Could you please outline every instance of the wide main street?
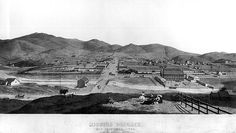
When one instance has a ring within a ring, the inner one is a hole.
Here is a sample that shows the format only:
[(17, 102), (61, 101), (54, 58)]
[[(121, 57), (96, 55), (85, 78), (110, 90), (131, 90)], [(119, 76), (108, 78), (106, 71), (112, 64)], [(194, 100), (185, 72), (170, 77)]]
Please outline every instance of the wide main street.
[(113, 77), (117, 75), (117, 74), (118, 58), (116, 57), (115, 56), (113, 60), (109, 62), (108, 66), (104, 68), (100, 77), (97, 82), (95, 87), (92, 89), (91, 93), (102, 93), (103, 90), (109, 81), (110, 79), (115, 78)]

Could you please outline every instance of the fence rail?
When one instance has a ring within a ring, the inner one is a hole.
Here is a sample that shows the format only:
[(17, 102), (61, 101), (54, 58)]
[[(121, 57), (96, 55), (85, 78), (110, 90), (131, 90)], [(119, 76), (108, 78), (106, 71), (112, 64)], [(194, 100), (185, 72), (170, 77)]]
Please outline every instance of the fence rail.
[(183, 104), (186, 106), (184, 107), (190, 106), (192, 111), (194, 109), (198, 111), (198, 114), (202, 113), (206, 114), (210, 114), (208, 113), (211, 112), (215, 114), (223, 114), (221, 113), (227, 114), (231, 114), (230, 112), (223, 110), (218, 107), (216, 107), (205, 102), (201, 101), (198, 99), (185, 95), (182, 94), (182, 93), (178, 95), (180, 99), (181, 103), (181, 105)]

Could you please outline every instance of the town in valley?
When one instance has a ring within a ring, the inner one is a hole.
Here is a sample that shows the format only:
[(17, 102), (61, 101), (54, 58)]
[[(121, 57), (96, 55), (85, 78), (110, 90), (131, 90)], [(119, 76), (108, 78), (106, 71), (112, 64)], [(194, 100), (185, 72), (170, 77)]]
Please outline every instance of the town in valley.
[(10, 40), (0, 40), (0, 109), (0, 113), (83, 113), (88, 114), (92, 113), (96, 114), (111, 113), (144, 114), (148, 113), (153, 114), (226, 114), (236, 113), (236, 108), (235, 104), (236, 100), (236, 54), (222, 53), (213, 52), (200, 55), (200, 54), (184, 52), (168, 46), (157, 44), (141, 45), (129, 44), (125, 46), (114, 45), (95, 39), (87, 41), (82, 41), (74, 39), (67, 39), (43, 33), (35, 33)]

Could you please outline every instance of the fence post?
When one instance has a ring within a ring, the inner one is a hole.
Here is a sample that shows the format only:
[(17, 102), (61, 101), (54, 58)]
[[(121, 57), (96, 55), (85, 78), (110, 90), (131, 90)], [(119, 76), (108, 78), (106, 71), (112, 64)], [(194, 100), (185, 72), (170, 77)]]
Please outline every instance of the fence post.
[(186, 101), (187, 98), (185, 96), (185, 107), (187, 107), (187, 99)]
[(182, 104), (182, 99), (183, 101), (182, 95), (183, 94), (179, 93), (180, 100), (181, 102), (181, 106)]
[(217, 110), (217, 114), (220, 114), (220, 110), (218, 106)]
[(206, 105), (206, 112), (208, 115), (208, 105)]
[(197, 101), (198, 103), (197, 102), (198, 105), (198, 114), (200, 114), (200, 109), (199, 100)]
[(193, 97), (191, 97), (191, 108), (192, 106), (191, 111), (193, 111)]

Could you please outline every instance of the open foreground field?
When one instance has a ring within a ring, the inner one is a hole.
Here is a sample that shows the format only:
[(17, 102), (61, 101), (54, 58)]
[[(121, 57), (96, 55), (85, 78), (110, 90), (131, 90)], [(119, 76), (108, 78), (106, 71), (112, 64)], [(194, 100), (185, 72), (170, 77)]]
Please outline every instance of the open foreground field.
[[(60, 95), (40, 98), (32, 101), (25, 101), (9, 99), (0, 99), (0, 105), (1, 103), (0, 112), (3, 113), (46, 113), (53, 114), (57, 113), (64, 114), (64, 113), (68, 114), (147, 114), (145, 113), (152, 114), (177, 114), (181, 113), (176, 106), (179, 102), (179, 100), (176, 93), (162, 93), (163, 99), (163, 103), (159, 104), (148, 105), (142, 104), (139, 98), (140, 94), (138, 93), (127, 94), (113, 93), (94, 93), (96, 94), (83, 95), (85, 96), (71, 95), (66, 96)], [(211, 104), (216, 106), (221, 105), (220, 108), (231, 112), (232, 113), (236, 113), (235, 104), (236, 97), (232, 97), (229, 101), (209, 100), (208, 95), (199, 95), (193, 94), (192, 96), (208, 102)], [(111, 99), (114, 101), (110, 102), (110, 100)]]
[(79, 88), (69, 88), (62, 86), (56, 86), (44, 85), (40, 85), (33, 83), (25, 83), (21, 85), (13, 87), (5, 86), (0, 85), (0, 98), (4, 98), (17, 99), (16, 96), (17, 95), (24, 95), (24, 98), (21, 98), (21, 100), (33, 100), (38, 98), (51, 96), (60, 94), (59, 93), (59, 90), (62, 89), (68, 89), (68, 94), (83, 95), (89, 94), (92, 89), (95, 86), (91, 84), (90, 84), (86, 87), (78, 89)]
[[(77, 95), (69, 96), (60, 96), (60, 95), (49, 97), (40, 98), (32, 101), (25, 101), (5, 99), (0, 99), (1, 105), (6, 108), (1, 108), (0, 113), (81, 113), (85, 114), (96, 113), (96, 114), (103, 113), (113, 113), (117, 114), (123, 113), (127, 114), (132, 113), (137, 114), (142, 113), (175, 113), (173, 114), (180, 113), (175, 107), (175, 103), (170, 101), (171, 99), (171, 95), (166, 95), (164, 100), (162, 104), (150, 105), (142, 105), (138, 98), (141, 94), (129, 94), (109, 93), (104, 94), (93, 94), (82, 96), (75, 96)], [(115, 101), (111, 104), (108, 99), (112, 98)]]

